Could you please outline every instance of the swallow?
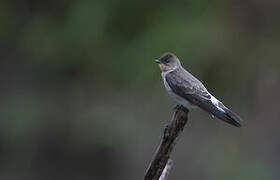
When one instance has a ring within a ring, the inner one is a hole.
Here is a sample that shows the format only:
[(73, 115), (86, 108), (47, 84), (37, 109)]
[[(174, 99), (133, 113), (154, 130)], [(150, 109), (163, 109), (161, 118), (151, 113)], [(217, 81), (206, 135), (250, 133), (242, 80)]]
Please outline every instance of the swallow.
[(155, 60), (155, 61), (159, 66), (164, 85), (168, 93), (179, 105), (183, 106), (189, 110), (195, 108), (193, 107), (198, 107), (216, 117), (232, 125), (237, 127), (241, 127), (240, 123), (241, 119), (238, 115), (225, 106), (225, 105), (212, 95), (211, 95), (202, 83), (190, 73), (182, 67), (180, 60), (174, 54), (170, 53), (164, 53), (160, 58)]

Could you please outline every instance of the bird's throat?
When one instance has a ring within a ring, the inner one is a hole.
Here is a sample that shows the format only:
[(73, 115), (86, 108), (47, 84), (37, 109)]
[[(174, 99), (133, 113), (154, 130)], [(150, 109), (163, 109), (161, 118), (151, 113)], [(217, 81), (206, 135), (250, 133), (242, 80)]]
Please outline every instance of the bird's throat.
[(171, 67), (167, 65), (163, 64), (159, 64), (159, 67), (162, 72), (166, 72), (169, 71), (174, 70), (178, 67)]

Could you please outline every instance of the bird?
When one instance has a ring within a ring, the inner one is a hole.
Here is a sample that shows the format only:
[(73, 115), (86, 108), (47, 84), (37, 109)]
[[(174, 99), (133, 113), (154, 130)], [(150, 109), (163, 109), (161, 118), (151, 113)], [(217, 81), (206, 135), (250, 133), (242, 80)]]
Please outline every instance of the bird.
[(183, 106), (189, 110), (194, 109), (196, 106), (216, 117), (219, 119), (224, 121), (236, 127), (241, 127), (240, 123), (241, 119), (239, 116), (228, 108), (220, 101), (211, 94), (209, 92), (203, 84), (199, 80), (186, 70), (182, 66), (180, 61), (175, 54), (167, 52), (163, 54), (159, 59), (155, 59), (155, 62), (158, 63), (159, 67), (161, 71), (161, 76), (165, 87), (169, 95), (177, 102), (179, 106)]

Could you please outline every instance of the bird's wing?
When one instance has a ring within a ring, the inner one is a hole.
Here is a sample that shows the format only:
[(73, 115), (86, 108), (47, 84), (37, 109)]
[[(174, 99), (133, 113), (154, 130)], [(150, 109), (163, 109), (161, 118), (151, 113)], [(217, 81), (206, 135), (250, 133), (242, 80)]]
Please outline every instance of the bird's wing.
[(176, 70), (174, 71), (169, 73), (164, 77), (166, 77), (166, 81), (172, 90), (178, 95), (184, 98), (190, 102), (191, 103), (200, 107), (202, 104), (200, 103), (206, 103), (204, 102), (210, 101), (211, 103), (211, 96), (206, 89), (199, 80), (198, 80), (189, 73), (183, 70)]
[(220, 119), (225, 121), (235, 126), (240, 127), (241, 125), (235, 120), (240, 120), (240, 119), (237, 115), (237, 118), (230, 113), (228, 112), (232, 112), (221, 103), (218, 105), (213, 103), (211, 99), (212, 97), (208, 92), (201, 82), (191, 75), (191, 74), (184, 70), (180, 70), (176, 71), (175, 69), (175, 71), (168, 73), (165, 77), (168, 84), (173, 91), (175, 93), (186, 100), (194, 105), (195, 105), (212, 114)]

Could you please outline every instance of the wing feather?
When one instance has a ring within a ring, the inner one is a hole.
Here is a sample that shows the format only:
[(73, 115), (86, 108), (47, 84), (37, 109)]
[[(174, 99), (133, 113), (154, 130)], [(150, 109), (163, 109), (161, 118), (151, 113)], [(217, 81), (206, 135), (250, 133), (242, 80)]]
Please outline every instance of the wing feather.
[(233, 116), (232, 113), (229, 113), (227, 108), (226, 107), (223, 109), (228, 111), (224, 112), (226, 111), (221, 111), (213, 104), (211, 100), (211, 96), (208, 92), (207, 90), (201, 82), (185, 70), (183, 69), (178, 69), (167, 74), (166, 77), (166, 81), (174, 93), (185, 99), (192, 104), (197, 106), (210, 113), (222, 120), (226, 122), (235, 126), (239, 127), (241, 126), (238, 122), (239, 118), (234, 118), (237, 116)]
[(172, 90), (178, 95), (184, 98), (193, 104), (199, 106), (203, 103), (207, 101), (211, 101), (211, 96), (201, 82), (194, 77), (189, 73), (185, 71), (179, 69), (169, 73), (166, 76), (166, 81)]

